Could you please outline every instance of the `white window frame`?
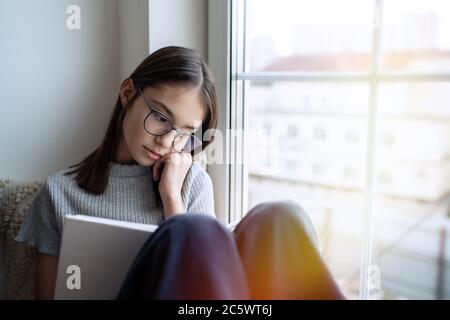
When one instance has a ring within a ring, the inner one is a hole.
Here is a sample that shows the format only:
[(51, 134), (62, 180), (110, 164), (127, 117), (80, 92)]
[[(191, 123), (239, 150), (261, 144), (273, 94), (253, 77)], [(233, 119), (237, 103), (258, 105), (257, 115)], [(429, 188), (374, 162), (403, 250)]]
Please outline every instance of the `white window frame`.
[[(374, 11), (372, 53), (372, 65), (369, 72), (245, 72), (245, 61), (240, 61), (241, 57), (237, 56), (237, 51), (242, 49), (245, 57), (245, 14), (237, 16), (246, 9), (246, 0), (208, 0), (209, 10), (209, 32), (208, 36), (209, 50), (209, 65), (214, 70), (219, 86), (219, 92), (221, 111), (219, 116), (221, 120), (218, 127), (222, 132), (229, 128), (240, 129), (245, 129), (248, 118), (243, 107), (249, 80), (313, 82), (363, 82), (369, 84), (370, 90), (368, 124), (368, 135), (365, 189), (365, 207), (362, 250), (360, 269), (359, 297), (364, 300), (369, 299), (368, 279), (371, 263), (373, 230), (373, 211), (375, 159), (375, 141), (378, 88), (381, 82), (450, 81), (450, 74), (434, 72), (426, 73), (404, 72), (386, 72), (379, 69), (383, 0), (374, 0)], [(220, 216), (226, 217), (226, 221), (238, 221), (248, 209), (245, 195), (248, 189), (248, 171), (246, 165), (237, 165), (232, 163), (219, 168), (215, 165), (208, 167), (215, 185), (224, 186), (216, 193), (216, 209)], [(226, 153), (231, 160), (246, 159), (245, 140), (229, 141), (226, 145)]]
[[(230, 12), (231, 4), (230, 0), (208, 0), (208, 64), (215, 77), (218, 91), (219, 109), (217, 129), (225, 136), (225, 132), (230, 128), (230, 63), (231, 59), (230, 54), (230, 22), (231, 16)], [(214, 185), (214, 196), (216, 216), (222, 221), (227, 222), (235, 221), (234, 217), (230, 217), (230, 167), (228, 158), (230, 157), (229, 148), (228, 144), (226, 143), (221, 153), (226, 157), (225, 164), (207, 164), (207, 170)]]

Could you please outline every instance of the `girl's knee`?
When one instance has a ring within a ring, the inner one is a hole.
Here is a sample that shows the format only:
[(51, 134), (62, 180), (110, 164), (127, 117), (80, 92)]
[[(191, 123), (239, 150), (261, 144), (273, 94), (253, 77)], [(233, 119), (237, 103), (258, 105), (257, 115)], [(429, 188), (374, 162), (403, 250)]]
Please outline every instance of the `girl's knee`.
[(249, 211), (249, 219), (258, 221), (258, 223), (278, 225), (283, 224), (289, 226), (293, 224), (299, 224), (309, 236), (317, 248), (318, 246), (318, 240), (311, 220), (306, 210), (299, 204), (292, 200), (281, 200), (279, 201), (262, 202)]
[(301, 222), (310, 223), (310, 219), (307, 213), (302, 206), (291, 200), (281, 200), (277, 201), (263, 202), (255, 206), (249, 213), (251, 215), (257, 215), (261, 217), (281, 219), (293, 219), (297, 220), (300, 218)]

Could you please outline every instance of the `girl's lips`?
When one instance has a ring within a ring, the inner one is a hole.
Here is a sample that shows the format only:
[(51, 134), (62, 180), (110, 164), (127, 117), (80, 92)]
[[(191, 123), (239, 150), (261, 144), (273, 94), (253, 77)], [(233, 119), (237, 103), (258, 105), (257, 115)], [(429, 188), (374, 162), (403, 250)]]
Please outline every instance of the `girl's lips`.
[(153, 152), (149, 149), (148, 150), (145, 146), (144, 149), (146, 150), (147, 154), (151, 159), (158, 160), (161, 156)]

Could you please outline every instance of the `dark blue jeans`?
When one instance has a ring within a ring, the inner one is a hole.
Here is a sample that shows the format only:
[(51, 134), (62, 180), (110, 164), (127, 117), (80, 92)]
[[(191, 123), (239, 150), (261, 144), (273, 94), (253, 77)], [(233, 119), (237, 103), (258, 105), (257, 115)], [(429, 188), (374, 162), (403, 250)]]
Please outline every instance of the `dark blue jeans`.
[(247, 213), (232, 232), (217, 219), (201, 214), (184, 214), (175, 216), (162, 223), (158, 229), (149, 237), (137, 256), (121, 288), (118, 299), (224, 299), (344, 299), (343, 295), (322, 260), (318, 250), (317, 238), (310, 220), (303, 208), (290, 200), (289, 201), (266, 202), (256, 206)]

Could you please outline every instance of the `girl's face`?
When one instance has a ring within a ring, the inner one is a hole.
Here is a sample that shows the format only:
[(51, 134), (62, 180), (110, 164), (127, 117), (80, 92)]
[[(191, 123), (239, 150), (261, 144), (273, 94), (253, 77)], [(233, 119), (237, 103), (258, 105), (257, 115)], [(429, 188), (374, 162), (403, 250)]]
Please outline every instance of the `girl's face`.
[(154, 87), (146, 87), (142, 92), (145, 98), (141, 95), (130, 79), (127, 79), (122, 85), (120, 96), (123, 105), (126, 106), (132, 97), (136, 94), (138, 95), (131, 105), (125, 115), (122, 128), (124, 138), (120, 144), (115, 156), (115, 162), (125, 164), (139, 164), (145, 166), (150, 166), (154, 164), (159, 157), (154, 155), (149, 155), (148, 149), (161, 156), (173, 152), (172, 143), (176, 134), (173, 130), (162, 136), (155, 136), (148, 133), (144, 127), (144, 121), (150, 110), (146, 103), (146, 99), (150, 106), (165, 115), (171, 120), (174, 127), (183, 131), (193, 133), (200, 127), (202, 122), (206, 116), (206, 110), (201, 101), (199, 87), (186, 86), (174, 84), (166, 85), (161, 85)]

